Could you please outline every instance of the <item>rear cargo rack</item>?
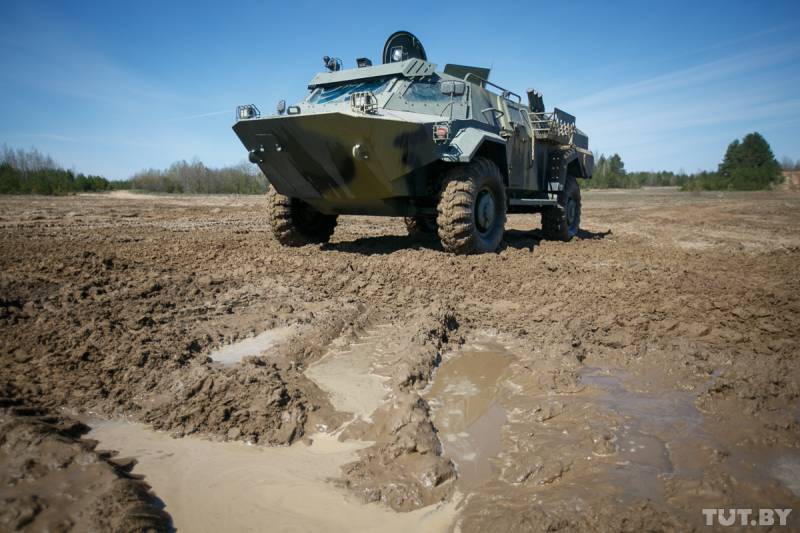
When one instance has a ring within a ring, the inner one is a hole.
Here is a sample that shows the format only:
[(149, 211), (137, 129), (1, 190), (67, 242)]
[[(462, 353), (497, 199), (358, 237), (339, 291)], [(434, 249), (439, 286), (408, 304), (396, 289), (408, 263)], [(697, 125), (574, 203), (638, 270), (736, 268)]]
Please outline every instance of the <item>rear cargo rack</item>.
[(552, 112), (533, 112), (529, 113), (533, 133), (535, 138), (554, 141), (563, 144), (570, 144), (575, 130), (575, 122), (574, 117), (560, 110), (557, 109)]

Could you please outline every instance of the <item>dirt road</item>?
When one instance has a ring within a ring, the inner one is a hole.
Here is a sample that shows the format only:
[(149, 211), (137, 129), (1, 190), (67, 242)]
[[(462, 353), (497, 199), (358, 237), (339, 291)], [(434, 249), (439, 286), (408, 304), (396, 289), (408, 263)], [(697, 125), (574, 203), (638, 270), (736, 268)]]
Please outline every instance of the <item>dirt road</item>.
[[(584, 193), (583, 232), (570, 244), (541, 241), (538, 217), (511, 215), (503, 249), (498, 254), (462, 257), (443, 254), (435, 243), (410, 241), (400, 221), (365, 217), (341, 218), (330, 245), (283, 249), (267, 233), (261, 198), (117, 195), (90, 195), (64, 198), (10, 197), (0, 198), (0, 406), (4, 430), (0, 437), (0, 529), (87, 526), (127, 529), (168, 527), (161, 505), (179, 531), (236, 523), (239, 529), (317, 530), (424, 529), (434, 531), (704, 529), (704, 508), (792, 508), (788, 524), (797, 529), (800, 510), (800, 273), (800, 193), (691, 193), (656, 189)], [(137, 466), (100, 450), (109, 448), (141, 460)], [(60, 493), (83, 494), (66, 505)], [(76, 417), (94, 427), (88, 438)], [(242, 442), (264, 453), (249, 454)]]

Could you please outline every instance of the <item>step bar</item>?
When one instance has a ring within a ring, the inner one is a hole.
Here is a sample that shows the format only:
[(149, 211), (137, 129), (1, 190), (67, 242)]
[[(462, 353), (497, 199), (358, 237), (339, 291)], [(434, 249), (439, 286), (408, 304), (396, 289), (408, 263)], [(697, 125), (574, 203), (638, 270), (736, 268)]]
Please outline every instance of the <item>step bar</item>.
[(514, 206), (534, 207), (557, 206), (558, 204), (557, 200), (553, 199), (509, 199), (509, 205)]

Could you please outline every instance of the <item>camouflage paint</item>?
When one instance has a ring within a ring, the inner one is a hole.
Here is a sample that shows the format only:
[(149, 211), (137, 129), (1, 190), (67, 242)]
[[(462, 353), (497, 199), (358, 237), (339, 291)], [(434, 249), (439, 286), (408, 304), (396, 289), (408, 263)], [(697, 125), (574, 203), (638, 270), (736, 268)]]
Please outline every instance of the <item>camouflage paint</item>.
[[(411, 122), (337, 112), (274, 117), (239, 122), (233, 127), (248, 151), (256, 150), (261, 160), (259, 166), (277, 191), (288, 196), (302, 199), (324, 212), (337, 213), (361, 213), (376, 210), (390, 214), (395, 212), (391, 198), (420, 196), (426, 194), (415, 182), (413, 172), (440, 159), (442, 148), (432, 140), (432, 124)], [(356, 146), (360, 146), (359, 157), (353, 152)]]
[[(528, 92), (529, 105), (524, 105), (510, 93), (475, 74), (489, 70), (463, 66), (446, 66), (444, 72), (436, 72), (436, 66), (420, 58), (412, 58), (402, 62), (317, 74), (309, 86), (312, 91), (358, 80), (384, 79), (387, 75), (398, 80), (376, 96), (377, 108), (368, 114), (351, 108), (348, 101), (314, 103), (308, 98), (289, 109), (293, 114), (238, 120), (233, 129), (278, 193), (303, 200), (325, 214), (363, 214), (405, 216), (428, 213), (437, 202), (439, 182), (445, 165), (467, 163), (477, 156), (490, 157), (504, 173), (510, 212), (535, 210), (529, 199), (549, 199), (548, 191), (562, 190), (568, 172), (577, 177), (590, 178), (593, 167), (593, 155), (588, 149), (588, 137), (575, 127), (568, 139), (535, 130), (530, 108), (545, 109), (541, 95), (532, 90)], [(449, 104), (410, 102), (404, 96), (410, 83), (427, 80), (460, 80), (453, 73), (466, 75), (467, 93)], [(433, 125), (442, 122), (450, 125), (449, 140), (437, 143), (433, 139)], [(556, 109), (559, 119), (574, 121), (574, 117)], [(498, 87), (502, 95), (489, 91), (486, 86)]]

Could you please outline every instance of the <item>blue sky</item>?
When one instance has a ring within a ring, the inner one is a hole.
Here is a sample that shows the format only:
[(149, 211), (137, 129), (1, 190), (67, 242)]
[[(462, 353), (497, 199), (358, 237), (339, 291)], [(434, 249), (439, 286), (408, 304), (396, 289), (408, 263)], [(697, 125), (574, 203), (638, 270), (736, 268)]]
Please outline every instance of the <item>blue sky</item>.
[(0, 141), (14, 147), (37, 147), (67, 167), (120, 179), (144, 168), (163, 168), (175, 160), (198, 158), (213, 167), (241, 162), (246, 156), (230, 128), (236, 104), (253, 103), (270, 113), (279, 99), (302, 99), (308, 81), (322, 68), (321, 55), (341, 56), (347, 68), (361, 55), (378, 61), (385, 38), (396, 29), (407, 29), (420, 37), (432, 62), (493, 66), (492, 80), (519, 93), (532, 86), (544, 92), (546, 107), (557, 106), (576, 115), (595, 152), (619, 152), (630, 170), (666, 169), (691, 171), (715, 168), (729, 142), (753, 130), (764, 134), (777, 156), (800, 157), (800, 2), (550, 2), (279, 2), (53, 2), (0, 0)]

